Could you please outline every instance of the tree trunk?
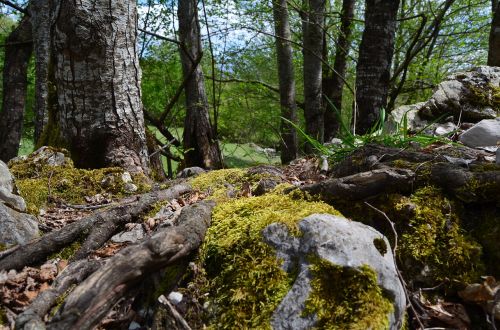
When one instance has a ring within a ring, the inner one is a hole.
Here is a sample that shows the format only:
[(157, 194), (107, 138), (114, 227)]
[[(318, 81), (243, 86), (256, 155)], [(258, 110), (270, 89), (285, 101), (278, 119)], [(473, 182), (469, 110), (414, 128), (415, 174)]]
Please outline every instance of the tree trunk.
[(365, 26), (359, 50), (359, 54), (356, 77), (356, 96), (358, 111), (356, 122), (356, 134), (366, 134), (377, 121), (381, 109), (386, 107), (390, 75), (391, 64), (394, 51), (394, 44), (396, 24), (396, 20), (399, 4), (399, 0), (367, 0), (365, 12)]
[[(209, 107), (204, 84), (204, 78), (202, 70), (200, 66), (196, 64), (196, 59), (202, 54), (200, 30), (198, 17), (197, 0), (179, 0), (178, 4), (179, 38), (181, 43), (180, 54), (184, 78), (192, 74), (185, 87), (186, 103), (186, 113), (183, 137), (183, 145), (186, 152), (184, 156), (184, 165), (187, 167), (197, 166), (210, 169), (222, 168), (222, 159), (218, 144), (214, 138), (214, 134), (209, 117)], [(191, 70), (193, 65), (197, 66), (195, 70)]]
[[(307, 12), (307, 18), (303, 25), (303, 48), (304, 62), (303, 67), (305, 108), (304, 113), (306, 124), (306, 134), (322, 143), (324, 136), (323, 112), (322, 103), (322, 59), (323, 37), (323, 32), (325, 5), (325, 0), (306, 0)], [(311, 145), (307, 143), (306, 148), (306, 152), (310, 153), (314, 150)]]
[(17, 156), (22, 132), (25, 105), (26, 101), (27, 83), (27, 70), (32, 51), (33, 45), (31, 39), (31, 23), (28, 17), (24, 17), (17, 28), (7, 37), (5, 44), (5, 53), (3, 77), (3, 90), (2, 111), (0, 114), (0, 159), (6, 162), (12, 158)]
[[(281, 110), (281, 117), (293, 123), (297, 123), (297, 110), (296, 99), (292, 47), (290, 41), (291, 37), (287, 0), (273, 0), (273, 7), (276, 41), (277, 60), (278, 66), (279, 86)], [(297, 158), (298, 152), (298, 147), (297, 134), (295, 128), (288, 122), (282, 119), (281, 122), (281, 160), (284, 165)]]
[(331, 101), (331, 105), (328, 101), (326, 105), (326, 110), (324, 118), (325, 132), (325, 139), (326, 141), (330, 140), (337, 135), (341, 118), (337, 116), (341, 114), (342, 104), (343, 90), (349, 50), (351, 43), (352, 27), (351, 23), (354, 16), (354, 10), (355, 0), (343, 0), (342, 6), (341, 23), (341, 27), (336, 49), (334, 65), (334, 71), (331, 80), (329, 83), (330, 87), (326, 90), (326, 96)]
[(488, 60), (487, 64), (490, 66), (500, 66), (500, 6), (497, 5), (495, 9), (490, 31), (489, 41)]
[(34, 109), (35, 115), (35, 119), (34, 142), (37, 143), (41, 136), (43, 129), (47, 124), (48, 120), (48, 99), (49, 93), (48, 78), (50, 58), (51, 54), (50, 49), (51, 37), (51, 7), (48, 0), (31, 0), (30, 5), (30, 11), (32, 26), (33, 41), (35, 61), (35, 105)]
[[(97, 168), (107, 166), (120, 166), (132, 172), (148, 172), (148, 161), (140, 85), (141, 73), (136, 52), (136, 21), (137, 17), (136, 2), (131, 0), (123, 1), (83, 0), (78, 2), (62, 1), (55, 16), (57, 17), (53, 32), (54, 69), (55, 87), (57, 91), (57, 105), (55, 114), (49, 113), (49, 122), (42, 137), (47, 143), (68, 147), (76, 166), (88, 168)], [(55, 124), (50, 123), (54, 118)]]

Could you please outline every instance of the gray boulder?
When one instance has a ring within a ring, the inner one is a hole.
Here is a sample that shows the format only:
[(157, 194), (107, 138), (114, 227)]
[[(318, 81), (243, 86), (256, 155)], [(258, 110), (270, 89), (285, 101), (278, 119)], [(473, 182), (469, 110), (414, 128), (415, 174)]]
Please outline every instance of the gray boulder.
[(146, 233), (141, 224), (132, 224), (132, 226), (129, 231), (124, 231), (119, 233), (115, 235), (111, 238), (111, 241), (115, 243), (135, 243), (143, 239), (146, 235)]
[(14, 194), (14, 190), (15, 186), (14, 182), (14, 178), (10, 172), (6, 164), (0, 160), (0, 201), (17, 210), (23, 212), (26, 210), (26, 204), (23, 198)]
[[(389, 323), (390, 329), (399, 329), (402, 325), (406, 302), (404, 290), (398, 277), (389, 243), (383, 235), (371, 227), (341, 217), (324, 214), (314, 214), (300, 221), (299, 226), (302, 236), (296, 237), (290, 235), (285, 225), (276, 223), (265, 228), (263, 232), (264, 240), (276, 249), (278, 258), (283, 260), (283, 268), (287, 271), (298, 270), (298, 275), (291, 289), (274, 312), (271, 321), (272, 329), (309, 329), (315, 326), (316, 315), (303, 316), (304, 304), (311, 292), (311, 276), (309, 258), (312, 254), (339, 266), (358, 269), (363, 265), (367, 265), (376, 272), (379, 286), (386, 292), (393, 302), (394, 312), (389, 317)], [(380, 244), (385, 245), (386, 249), (379, 252)]]
[(0, 203), (0, 244), (8, 246), (20, 244), (20, 245), (28, 243), (32, 239), (38, 236), (38, 222), (34, 216), (27, 214), (18, 212)]
[(420, 117), (419, 112), (421, 108), (425, 105), (425, 102), (415, 103), (417, 104), (408, 105), (404, 105), (399, 107), (395, 109), (390, 113), (386, 122), (386, 129), (390, 132), (395, 132), (398, 127), (403, 127), (404, 118), (406, 117), (407, 127), (410, 132), (415, 132), (427, 126), (428, 122)]
[(500, 142), (500, 117), (495, 119), (490, 119), (481, 121), (469, 129), (462, 134), (459, 139), (463, 144), (470, 147), (474, 147), (495, 146)]
[(186, 178), (196, 176), (198, 175), (206, 172), (203, 168), (199, 167), (190, 167), (184, 169), (177, 174), (177, 178)]
[(450, 76), (438, 85), (430, 99), (419, 110), (419, 114), (422, 118), (435, 119), (445, 114), (451, 114), (457, 120), (476, 122), (483, 119), (493, 119), (499, 115), (500, 105), (496, 97), (499, 90), (500, 82), (500, 67), (480, 66), (469, 71), (456, 73)]

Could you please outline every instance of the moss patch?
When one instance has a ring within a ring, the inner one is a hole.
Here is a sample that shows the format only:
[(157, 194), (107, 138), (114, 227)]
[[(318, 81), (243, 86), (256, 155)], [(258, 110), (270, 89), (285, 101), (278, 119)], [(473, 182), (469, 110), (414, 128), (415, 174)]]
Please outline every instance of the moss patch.
[[(44, 206), (48, 203), (49, 196), (55, 200), (63, 200), (68, 203), (80, 204), (85, 202), (84, 196), (93, 196), (100, 193), (108, 193), (117, 197), (126, 195), (124, 188), (125, 185), (122, 180), (123, 169), (118, 167), (97, 169), (93, 170), (79, 169), (74, 167), (72, 161), (68, 159), (67, 151), (58, 149), (48, 148), (54, 151), (65, 153), (66, 161), (62, 166), (52, 166), (43, 161), (39, 161), (36, 156), (30, 155), (26, 160), (9, 163), (10, 169), (16, 180), (16, 185), (20, 194), (26, 201), (29, 213), (38, 214), (40, 208)], [(147, 179), (143, 174), (133, 175), (133, 181), (138, 187), (137, 194), (151, 189)]]
[(210, 195), (209, 199), (213, 199), (219, 202), (226, 201), (232, 197), (234, 197), (236, 191), (241, 190), (243, 182), (245, 182), (246, 171), (242, 169), (222, 169), (224, 170), (213, 171), (199, 175), (192, 179), (190, 182), (193, 188), (201, 191), (206, 192)]
[(408, 204), (413, 206), (412, 214), (407, 231), (402, 235), (400, 243), (400, 257), (403, 261), (403, 267), (411, 277), (420, 273), (424, 266), (428, 267), (430, 273), (425, 276), (431, 278), (437, 283), (446, 279), (463, 283), (471, 283), (479, 277), (484, 269), (481, 259), (481, 247), (461, 229), (461, 225), (456, 204), (445, 197), (440, 189), (432, 187), (426, 187), (418, 190), (410, 197), (403, 197), (395, 206), (396, 211), (406, 211)]
[(322, 329), (387, 329), (389, 325), (388, 315), (394, 310), (390, 299), (384, 295), (377, 282), (377, 276), (374, 270), (365, 265), (358, 269), (339, 266), (317, 257), (312, 257), (310, 268), (313, 278), (311, 282), (312, 291), (310, 297), (306, 300), (304, 314), (314, 314), (318, 317), (315, 328)]
[(314, 213), (340, 214), (328, 204), (298, 199), (277, 192), (273, 192), (263, 196), (244, 198), (223, 202), (215, 207), (212, 217), (212, 224), (208, 231), (200, 253), (200, 264), (206, 270), (207, 286), (204, 290), (209, 296), (212, 306), (212, 316), (209, 322), (213, 328), (270, 328), (269, 320), (273, 312), (292, 285), (295, 275), (286, 273), (281, 267), (281, 262), (276, 259), (274, 249), (262, 241), (262, 230), (274, 222), (284, 223), (292, 233), (298, 234), (297, 221)]

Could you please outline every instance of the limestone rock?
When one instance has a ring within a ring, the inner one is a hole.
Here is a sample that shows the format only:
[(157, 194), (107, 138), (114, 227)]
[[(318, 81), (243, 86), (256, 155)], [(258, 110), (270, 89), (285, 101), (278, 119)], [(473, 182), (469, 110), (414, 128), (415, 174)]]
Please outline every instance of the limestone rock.
[(141, 225), (142, 224), (133, 224), (133, 227), (128, 231), (121, 232), (115, 235), (111, 238), (111, 241), (115, 243), (135, 243), (144, 238), (146, 234), (144, 230)]
[[(272, 329), (308, 329), (313, 327), (316, 321), (316, 316), (303, 316), (304, 304), (311, 292), (311, 275), (308, 256), (314, 254), (320, 258), (338, 266), (359, 269), (362, 265), (367, 265), (376, 272), (378, 284), (391, 298), (394, 308), (394, 313), (389, 316), (390, 329), (400, 329), (402, 322), (406, 304), (405, 294), (401, 283), (398, 278), (389, 243), (383, 235), (369, 226), (340, 217), (324, 214), (314, 214), (300, 221), (299, 226), (302, 235), (298, 237), (290, 236), (285, 226), (281, 224), (272, 224), (264, 229), (263, 234), (265, 241), (277, 250), (277, 258), (284, 260), (283, 266), (285, 270), (298, 269), (298, 275), (291, 289), (274, 312), (271, 321)], [(386, 247), (385, 251), (378, 251), (376, 242), (383, 242)], [(293, 264), (298, 260), (298, 265)]]
[(5, 188), (8, 192), (12, 192), (14, 188), (14, 179), (7, 166), (4, 162), (0, 160), (0, 188)]
[(432, 96), (419, 110), (419, 115), (424, 118), (435, 119), (445, 114), (452, 114), (456, 120), (460, 119), (466, 121), (476, 122), (483, 119), (492, 119), (496, 117), (500, 114), (500, 105), (494, 96), (498, 93), (500, 84), (500, 68), (496, 67), (480, 66), (469, 71), (456, 73), (450, 76), (438, 85)]
[(10, 172), (6, 164), (0, 160), (0, 201), (17, 210), (23, 213), (26, 209), (26, 204), (23, 198), (14, 194), (15, 186), (14, 182), (14, 178)]
[(32, 238), (38, 237), (38, 224), (36, 219), (34, 216), (27, 214), (18, 212), (0, 203), (0, 244), (10, 246), (10, 245), (25, 244), (29, 242)]
[(421, 102), (416, 104), (408, 105), (404, 105), (399, 107), (395, 109), (389, 114), (388, 119), (386, 123), (386, 129), (390, 132), (395, 132), (398, 127), (403, 127), (404, 123), (404, 119), (406, 115), (407, 126), (408, 130), (414, 132), (424, 128), (429, 123), (420, 117), (419, 112), (421, 108), (425, 105), (425, 102)]
[(199, 167), (191, 167), (183, 169), (181, 172), (180, 171), (177, 175), (177, 178), (186, 178), (196, 176), (198, 175), (206, 172), (203, 168)]
[(500, 143), (500, 118), (494, 119), (482, 120), (471, 128), (464, 132), (459, 138), (462, 143), (467, 146), (471, 147), (492, 146), (496, 146), (499, 141)]

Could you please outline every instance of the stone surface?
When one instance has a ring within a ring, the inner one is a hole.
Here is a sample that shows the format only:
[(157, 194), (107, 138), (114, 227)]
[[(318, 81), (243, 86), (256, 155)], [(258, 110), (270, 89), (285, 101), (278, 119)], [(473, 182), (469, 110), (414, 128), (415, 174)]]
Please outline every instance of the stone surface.
[(0, 187), (0, 202), (2, 202), (11, 207), (21, 212), (25, 212), (26, 210), (26, 204), (23, 198), (17, 195), (15, 195), (8, 191), (6, 188)]
[(14, 186), (14, 179), (7, 166), (4, 162), (0, 160), (0, 188), (4, 188), (9, 192), (13, 192)]
[(34, 216), (27, 214), (18, 212), (1, 203), (0, 204), (0, 244), (10, 246), (20, 244), (22, 245), (27, 243), (32, 239), (38, 236), (38, 222)]
[(434, 135), (437, 136), (444, 136), (449, 134), (458, 129), (458, 128), (455, 124), (451, 122), (449, 122), (442, 124), (438, 124), (434, 130)]
[(390, 132), (395, 132), (398, 127), (402, 128), (404, 124), (404, 118), (406, 114), (407, 127), (409, 131), (414, 132), (424, 128), (428, 123), (427, 121), (421, 118), (419, 114), (419, 110), (425, 105), (425, 102), (422, 102), (414, 104), (401, 106), (395, 109), (390, 113), (386, 122), (386, 129)]
[(203, 168), (199, 167), (190, 167), (184, 169), (177, 174), (177, 178), (186, 178), (196, 176), (198, 175), (206, 172)]
[(137, 191), (138, 189), (138, 187), (134, 184), (129, 182), (124, 185), (124, 188), (125, 192), (129, 193), (133, 193)]
[(126, 171), (122, 173), (121, 178), (124, 184), (125, 183), (132, 183), (133, 181), (130, 173)]
[(468, 71), (456, 73), (451, 75), (445, 80), (439, 84), (430, 99), (419, 110), (419, 115), (423, 118), (428, 118), (435, 119), (445, 114), (451, 114), (457, 120), (476, 122), (483, 119), (493, 119), (499, 115), (499, 104), (494, 96), (498, 91), (500, 84), (500, 68), (496, 67), (481, 66)]
[(471, 147), (490, 146), (496, 146), (500, 141), (500, 117), (495, 119), (483, 120), (478, 123), (463, 133), (459, 138), (460, 142), (467, 146)]
[[(377, 273), (378, 283), (389, 295), (393, 301), (394, 312), (389, 319), (391, 329), (399, 329), (402, 323), (406, 304), (404, 289), (397, 275), (389, 243), (383, 235), (371, 227), (341, 217), (323, 214), (314, 214), (300, 221), (299, 226), (302, 236), (298, 237), (290, 236), (286, 227), (281, 224), (272, 224), (264, 229), (263, 234), (265, 241), (276, 249), (278, 258), (284, 260), (283, 267), (285, 271), (298, 270), (298, 276), (291, 289), (274, 312), (271, 321), (272, 329), (309, 329), (313, 327), (315, 322), (314, 316), (303, 317), (302, 313), (305, 302), (311, 290), (310, 284), (311, 276), (307, 259), (309, 255), (314, 254), (338, 266), (359, 268), (363, 265), (368, 265)], [(374, 245), (374, 240), (383, 238), (388, 251), (382, 255)]]
[(64, 154), (49, 147), (43, 146), (37, 150), (32, 153), (33, 161), (39, 163), (44, 163), (51, 166), (63, 166), (66, 162), (66, 158)]
[(131, 230), (118, 233), (111, 238), (111, 241), (115, 243), (135, 243), (139, 241), (144, 238), (146, 234), (141, 224), (134, 224), (133, 228), (131, 228)]

